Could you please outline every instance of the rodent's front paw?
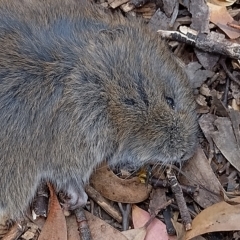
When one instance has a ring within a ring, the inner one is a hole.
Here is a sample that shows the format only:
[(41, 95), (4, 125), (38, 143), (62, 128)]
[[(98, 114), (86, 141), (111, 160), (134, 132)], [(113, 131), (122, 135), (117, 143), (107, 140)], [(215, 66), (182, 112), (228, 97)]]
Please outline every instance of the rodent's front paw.
[(83, 188), (77, 189), (74, 187), (70, 186), (68, 189), (59, 193), (59, 196), (62, 202), (61, 204), (65, 210), (74, 210), (77, 208), (85, 206), (87, 202), (88, 197)]

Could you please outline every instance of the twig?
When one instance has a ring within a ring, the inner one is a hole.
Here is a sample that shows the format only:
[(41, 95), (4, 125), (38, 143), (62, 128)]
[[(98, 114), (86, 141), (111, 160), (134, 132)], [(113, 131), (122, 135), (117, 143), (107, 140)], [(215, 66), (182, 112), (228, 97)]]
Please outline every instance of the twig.
[(220, 35), (213, 32), (210, 32), (212, 33), (207, 35), (205, 34), (197, 34), (199, 33), (194, 34), (187, 31), (186, 34), (185, 34), (175, 31), (158, 30), (158, 32), (162, 37), (167, 39), (179, 41), (196, 47), (204, 51), (217, 53), (226, 56), (237, 59), (240, 59), (240, 46), (239, 44), (230, 42)]
[(219, 62), (230, 79), (239, 85), (240, 85), (240, 81), (235, 77), (233, 75), (228, 69), (225, 63), (225, 60), (222, 58)]
[(120, 212), (112, 206), (110, 205), (108, 200), (101, 196), (101, 194), (95, 190), (95, 189), (88, 185), (85, 189), (85, 190), (89, 197), (90, 197), (100, 206), (111, 216), (117, 221), (117, 222), (122, 223), (122, 217)]
[(179, 2), (176, 2), (176, 4), (174, 8), (174, 10), (172, 14), (170, 23), (169, 24), (170, 27), (173, 27), (174, 24), (178, 15), (179, 7)]
[(226, 108), (228, 104), (228, 99), (229, 85), (229, 79), (227, 76), (226, 81), (225, 91), (224, 94), (223, 103), (225, 106)]
[[(118, 203), (119, 208), (122, 214), (123, 222), (122, 220), (122, 225), (123, 231), (125, 231), (129, 229), (129, 217), (131, 210), (131, 204), (127, 203), (129, 204), (126, 204)], [(125, 208), (123, 207), (125, 204)]]
[(171, 220), (171, 216), (170, 207), (166, 207), (166, 209), (164, 209), (162, 213), (164, 218), (164, 221), (166, 225), (167, 232), (170, 236), (175, 235), (176, 235), (176, 231)]
[[(170, 187), (170, 185), (168, 181), (164, 179), (159, 179), (152, 177), (151, 180), (150, 184), (155, 188), (160, 187), (168, 187), (166, 188)], [(199, 189), (199, 187), (187, 185), (180, 185), (180, 186), (182, 189), (182, 191), (193, 196), (194, 194), (194, 196), (198, 195)]]
[(78, 222), (78, 227), (80, 238), (82, 240), (92, 240), (91, 233), (89, 229), (88, 223), (84, 212), (83, 208), (78, 208), (74, 210), (74, 215), (75, 213), (77, 224)]
[(173, 194), (174, 193), (178, 207), (179, 207), (179, 209), (183, 224), (184, 224), (186, 231), (190, 230), (192, 228), (191, 223), (192, 222), (191, 217), (188, 211), (185, 200), (184, 199), (182, 190), (175, 176), (169, 167), (167, 170), (167, 177), (170, 183)]

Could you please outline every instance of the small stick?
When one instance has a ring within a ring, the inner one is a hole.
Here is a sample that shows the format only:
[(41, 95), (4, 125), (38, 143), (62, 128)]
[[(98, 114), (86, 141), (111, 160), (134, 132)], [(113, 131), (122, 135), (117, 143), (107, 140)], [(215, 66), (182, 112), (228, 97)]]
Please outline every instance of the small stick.
[[(126, 204), (118, 203), (119, 208), (122, 214), (123, 219), (122, 224), (123, 231), (125, 231), (129, 229), (129, 216), (131, 209), (131, 204), (127, 203), (129, 204)], [(125, 205), (125, 208), (122, 206)]]
[(88, 224), (87, 219), (84, 212), (83, 208), (76, 208), (78, 209), (74, 210), (74, 213), (76, 217), (76, 220), (78, 224), (78, 228), (80, 237), (81, 240), (92, 240), (91, 234)]
[(90, 197), (101, 207), (111, 216), (117, 221), (117, 222), (122, 223), (122, 217), (120, 212), (112, 206), (110, 205), (108, 200), (101, 196), (102, 195), (98, 192), (92, 187), (88, 185), (85, 189), (89, 197)]
[(219, 62), (230, 79), (239, 85), (240, 85), (240, 81), (236, 78), (233, 76), (233, 75), (228, 69), (225, 63), (225, 60), (222, 58)]
[(191, 225), (192, 220), (186, 205), (186, 203), (184, 199), (182, 189), (178, 182), (176, 177), (173, 173), (169, 167), (167, 170), (167, 177), (171, 186), (172, 192), (174, 193), (179, 210), (181, 215), (182, 221), (185, 227), (186, 231), (191, 230), (192, 226)]
[(228, 99), (229, 85), (229, 79), (227, 76), (225, 90), (224, 95), (223, 102), (226, 108), (228, 105)]
[(209, 87), (212, 83), (213, 85), (213, 81), (214, 83), (218, 78), (220, 74), (218, 73), (220, 72), (218, 72), (214, 74), (213, 77), (209, 78), (211, 79), (207, 82), (207, 84)]
[[(164, 179), (163, 181), (163, 179), (159, 179), (152, 177), (151, 180), (150, 184), (155, 188), (164, 187), (170, 187), (170, 185), (168, 181)], [(180, 185), (180, 186), (182, 189), (182, 191), (193, 196), (194, 194), (194, 196), (198, 195), (199, 189), (199, 187), (188, 185)]]
[(174, 27), (173, 26), (177, 18), (179, 9), (179, 2), (176, 2), (176, 4), (174, 8), (174, 11), (173, 11), (169, 25), (170, 27)]
[(193, 34), (192, 32), (188, 32), (185, 34), (175, 31), (158, 30), (157, 32), (164, 38), (167, 39), (174, 40), (188, 44), (207, 52), (212, 52), (220, 54), (236, 59), (240, 59), (240, 44), (236, 43), (233, 43), (229, 41), (224, 38), (222, 38), (218, 35), (215, 36), (203, 34), (199, 34), (197, 33)]
[(114, 0), (114, 1), (110, 3), (110, 6), (114, 9), (122, 5), (123, 4), (127, 3), (129, 0)]
[(176, 231), (171, 220), (172, 216), (171, 218), (171, 212), (169, 207), (165, 207), (167, 208), (162, 211), (162, 212), (166, 226), (167, 233), (171, 236), (176, 235)]

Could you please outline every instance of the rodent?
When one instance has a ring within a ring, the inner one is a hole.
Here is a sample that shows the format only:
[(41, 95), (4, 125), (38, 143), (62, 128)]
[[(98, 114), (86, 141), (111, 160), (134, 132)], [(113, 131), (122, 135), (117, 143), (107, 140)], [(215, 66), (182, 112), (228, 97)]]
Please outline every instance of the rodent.
[(0, 180), (0, 215), (6, 215), (13, 219), (21, 217), (33, 199), (40, 181), (49, 181), (59, 190), (66, 191), (72, 198), (72, 208), (83, 204), (87, 201), (84, 187), (94, 169), (105, 160), (110, 164), (136, 168), (151, 162), (155, 164), (181, 162), (193, 156), (197, 140), (197, 118), (194, 99), (186, 74), (167, 47), (165, 42), (139, 20), (130, 20), (118, 14), (112, 15), (85, 1), (53, 0), (30, 1), (2, 0), (0, 4), (0, 162), (1, 169)]

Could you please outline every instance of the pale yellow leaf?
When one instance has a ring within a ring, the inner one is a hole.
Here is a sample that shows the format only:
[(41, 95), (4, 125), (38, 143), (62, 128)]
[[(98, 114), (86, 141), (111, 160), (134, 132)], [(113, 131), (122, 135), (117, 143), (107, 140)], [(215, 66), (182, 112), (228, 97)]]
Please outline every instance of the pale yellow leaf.
[(240, 229), (240, 197), (236, 198), (231, 200), (232, 204), (227, 203), (223, 201), (215, 204), (209, 207), (204, 210), (199, 214), (196, 216), (192, 223), (192, 230), (186, 232), (186, 238), (187, 240), (192, 238), (196, 236), (211, 232), (224, 231), (239, 231)]

